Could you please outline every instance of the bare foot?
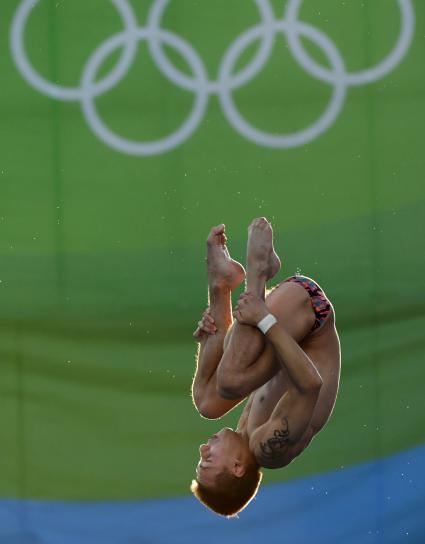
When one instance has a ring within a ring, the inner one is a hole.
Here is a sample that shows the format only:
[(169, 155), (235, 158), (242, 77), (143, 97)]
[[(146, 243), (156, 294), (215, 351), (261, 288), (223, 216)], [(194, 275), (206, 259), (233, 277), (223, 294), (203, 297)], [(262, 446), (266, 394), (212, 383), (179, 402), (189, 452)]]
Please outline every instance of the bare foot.
[(275, 276), (281, 268), (281, 262), (273, 247), (273, 233), (271, 224), (263, 217), (253, 220), (248, 229), (247, 258), (247, 262), (248, 272), (253, 271), (260, 275), (265, 276), (266, 281)]
[(212, 287), (226, 287), (232, 290), (239, 286), (245, 280), (245, 268), (239, 263), (231, 258), (226, 245), (227, 239), (225, 232), (225, 224), (220, 225), (212, 228), (207, 239), (207, 255), (206, 259), (207, 263), (209, 285)]

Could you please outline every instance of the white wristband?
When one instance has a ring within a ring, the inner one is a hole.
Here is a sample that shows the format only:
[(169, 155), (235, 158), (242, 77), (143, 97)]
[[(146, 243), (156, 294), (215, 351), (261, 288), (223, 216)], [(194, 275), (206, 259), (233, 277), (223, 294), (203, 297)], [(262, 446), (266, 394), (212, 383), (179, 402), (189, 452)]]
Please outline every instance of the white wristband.
[(261, 321), (257, 323), (257, 327), (261, 330), (263, 334), (267, 334), (266, 333), (273, 325), (277, 323), (277, 320), (274, 315), (270, 314), (267, 314)]

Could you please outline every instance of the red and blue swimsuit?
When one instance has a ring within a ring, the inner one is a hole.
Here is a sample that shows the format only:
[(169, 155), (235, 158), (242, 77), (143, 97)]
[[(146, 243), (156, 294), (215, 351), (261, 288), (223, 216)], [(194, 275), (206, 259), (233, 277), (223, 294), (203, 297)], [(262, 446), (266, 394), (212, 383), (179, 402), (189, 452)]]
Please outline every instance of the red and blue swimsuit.
[(313, 309), (316, 317), (315, 322), (311, 330), (311, 332), (320, 327), (327, 317), (331, 309), (331, 304), (318, 284), (313, 281), (312, 279), (305, 276), (295, 275), (286, 279), (281, 283), (288, 282), (294, 282), (298, 283), (304, 287), (310, 295)]

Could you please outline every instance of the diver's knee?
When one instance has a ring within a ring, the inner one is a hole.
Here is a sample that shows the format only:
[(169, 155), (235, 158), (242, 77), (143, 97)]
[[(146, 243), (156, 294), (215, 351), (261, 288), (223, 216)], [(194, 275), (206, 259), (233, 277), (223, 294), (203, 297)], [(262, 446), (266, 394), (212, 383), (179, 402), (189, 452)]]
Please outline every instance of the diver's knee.
[(205, 403), (201, 403), (197, 408), (198, 412), (203, 418), (212, 420), (217, 419), (218, 419), (223, 415), (223, 411), (221, 410), (217, 407), (212, 404)]

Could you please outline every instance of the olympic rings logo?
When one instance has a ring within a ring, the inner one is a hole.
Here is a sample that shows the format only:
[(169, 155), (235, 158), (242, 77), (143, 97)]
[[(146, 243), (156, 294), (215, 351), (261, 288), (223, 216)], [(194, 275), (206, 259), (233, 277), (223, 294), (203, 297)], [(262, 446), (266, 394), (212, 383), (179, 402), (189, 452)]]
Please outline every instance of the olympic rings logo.
[[(24, 31), (31, 12), (41, 0), (23, 0), (16, 11), (12, 24), (10, 40), (13, 59), (23, 78), (38, 91), (56, 100), (80, 102), (85, 119), (95, 134), (110, 147), (122, 153), (144, 156), (158, 154), (172, 150), (187, 140), (199, 126), (204, 116), (210, 95), (217, 95), (223, 112), (228, 121), (239, 134), (259, 145), (274, 148), (290, 148), (300, 146), (312, 141), (327, 130), (334, 122), (342, 109), (348, 88), (374, 82), (387, 75), (400, 63), (410, 46), (414, 32), (415, 22), (412, 0), (397, 0), (401, 18), (400, 32), (396, 43), (390, 53), (378, 64), (362, 71), (348, 72), (341, 54), (330, 38), (317, 28), (299, 19), (300, 10), (303, 0), (288, 0), (282, 19), (276, 18), (269, 0), (254, 0), (259, 13), (260, 22), (237, 37), (224, 54), (219, 67), (216, 80), (210, 80), (203, 61), (188, 41), (175, 33), (161, 27), (161, 20), (170, 0), (154, 0), (149, 12), (146, 26), (140, 27), (128, 0), (111, 0), (122, 21), (123, 31), (108, 38), (94, 51), (83, 68), (79, 87), (64, 87), (46, 80), (31, 65), (24, 47)], [(331, 98), (324, 112), (311, 126), (290, 134), (271, 134), (256, 128), (243, 117), (235, 104), (232, 93), (255, 77), (262, 69), (268, 60), (272, 51), (275, 37), (279, 32), (284, 34), (294, 58), (309, 75), (333, 87)], [(96, 108), (95, 99), (113, 88), (125, 76), (132, 65), (140, 41), (145, 41), (158, 68), (169, 81), (194, 95), (192, 109), (180, 127), (168, 136), (154, 141), (135, 141), (127, 139), (113, 132), (100, 117)], [(176, 50), (184, 59), (191, 70), (191, 77), (174, 66), (163, 50), (164, 44)], [(330, 68), (318, 64), (305, 49), (300, 38), (306, 38), (322, 50), (329, 63)], [(96, 76), (105, 60), (117, 49), (122, 49), (121, 56), (112, 70), (98, 81)], [(235, 73), (237, 61), (247, 48), (256, 40), (260, 44), (250, 63)]]

